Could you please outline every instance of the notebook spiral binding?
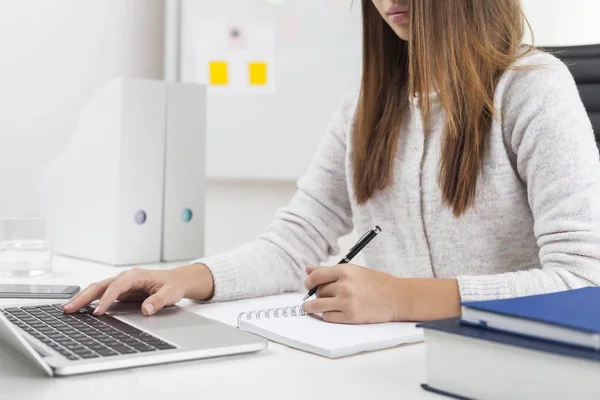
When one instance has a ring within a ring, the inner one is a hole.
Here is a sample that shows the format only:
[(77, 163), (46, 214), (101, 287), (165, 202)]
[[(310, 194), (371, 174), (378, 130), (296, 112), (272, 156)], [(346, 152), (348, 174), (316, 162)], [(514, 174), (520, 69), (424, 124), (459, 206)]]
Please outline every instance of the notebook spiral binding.
[(242, 319), (248, 320), (266, 318), (264, 319), (277, 318), (285, 318), (290, 317), (301, 316), (306, 315), (300, 304), (295, 306), (290, 306), (275, 308), (243, 312), (238, 315), (237, 322), (239, 326)]

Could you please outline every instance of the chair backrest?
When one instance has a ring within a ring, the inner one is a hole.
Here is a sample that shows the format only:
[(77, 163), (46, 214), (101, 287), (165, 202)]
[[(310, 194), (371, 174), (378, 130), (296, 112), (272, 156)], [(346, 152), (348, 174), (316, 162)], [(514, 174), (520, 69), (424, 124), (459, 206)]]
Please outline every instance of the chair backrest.
[(544, 47), (543, 50), (551, 53), (563, 61), (570, 70), (576, 82), (581, 97), (592, 123), (597, 144), (600, 146), (600, 43), (593, 45), (589, 45), (569, 47)]

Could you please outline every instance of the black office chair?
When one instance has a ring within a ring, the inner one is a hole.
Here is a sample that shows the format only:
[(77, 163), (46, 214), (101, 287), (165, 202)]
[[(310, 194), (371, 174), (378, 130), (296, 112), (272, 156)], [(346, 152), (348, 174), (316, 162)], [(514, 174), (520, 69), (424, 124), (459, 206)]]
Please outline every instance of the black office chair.
[(567, 65), (575, 79), (581, 97), (592, 123), (597, 144), (600, 148), (600, 44), (590, 45), (568, 47), (544, 47), (543, 50), (550, 52), (560, 59)]

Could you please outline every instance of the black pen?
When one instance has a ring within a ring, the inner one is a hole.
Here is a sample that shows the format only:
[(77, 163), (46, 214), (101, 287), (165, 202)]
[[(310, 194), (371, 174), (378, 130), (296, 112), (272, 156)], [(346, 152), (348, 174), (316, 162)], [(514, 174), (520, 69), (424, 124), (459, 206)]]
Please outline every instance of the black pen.
[[(348, 263), (372, 240), (382, 231), (378, 225), (374, 228), (363, 235), (353, 247), (352, 247), (344, 258), (338, 262), (338, 265)], [(313, 287), (304, 298), (303, 301), (305, 301), (312, 296), (317, 292), (318, 286)]]

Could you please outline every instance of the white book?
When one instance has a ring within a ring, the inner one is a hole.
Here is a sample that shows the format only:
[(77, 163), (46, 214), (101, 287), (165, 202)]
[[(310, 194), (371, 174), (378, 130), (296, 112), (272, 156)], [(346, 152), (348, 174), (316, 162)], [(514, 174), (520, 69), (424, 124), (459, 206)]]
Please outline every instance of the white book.
[(244, 312), (238, 316), (238, 327), (242, 330), (256, 334), (278, 343), (291, 347), (330, 358), (336, 358), (423, 341), (423, 334), (421, 328), (417, 328), (415, 323), (396, 322), (376, 324), (353, 325), (329, 323), (322, 320), (319, 315), (308, 315), (303, 312), (300, 305), (267, 309)]
[[(600, 399), (600, 386), (597, 381), (600, 374), (600, 362), (595, 351), (560, 345), (547, 342), (548, 352), (541, 348), (529, 348), (523, 345), (503, 343), (484, 339), (490, 334), (501, 335), (522, 342), (535, 340), (499, 333), (482, 331), (481, 338), (470, 337), (429, 328), (426, 324), (425, 329), (426, 357), (426, 389), (456, 398), (500, 400), (509, 399), (519, 400), (538, 399), (550, 400), (575, 399)], [(590, 352), (590, 357), (575, 356), (574, 352)], [(550, 351), (551, 347), (559, 350)]]

